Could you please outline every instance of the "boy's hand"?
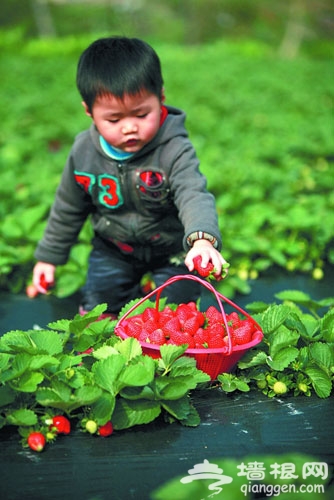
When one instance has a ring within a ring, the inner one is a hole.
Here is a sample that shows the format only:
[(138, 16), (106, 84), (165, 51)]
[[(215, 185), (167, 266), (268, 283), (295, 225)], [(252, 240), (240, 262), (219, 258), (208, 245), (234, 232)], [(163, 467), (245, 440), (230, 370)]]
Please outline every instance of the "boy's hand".
[(47, 293), (48, 289), (54, 285), (55, 271), (56, 267), (55, 265), (42, 262), (37, 262), (34, 268), (33, 273), (33, 285), (38, 293), (45, 294)]
[(216, 250), (208, 240), (201, 239), (194, 242), (193, 247), (189, 251), (185, 259), (185, 264), (188, 268), (190, 272), (197, 270), (200, 275), (204, 278), (206, 273), (212, 271), (215, 278), (218, 281), (224, 278), (228, 272), (228, 264), (221, 254)]

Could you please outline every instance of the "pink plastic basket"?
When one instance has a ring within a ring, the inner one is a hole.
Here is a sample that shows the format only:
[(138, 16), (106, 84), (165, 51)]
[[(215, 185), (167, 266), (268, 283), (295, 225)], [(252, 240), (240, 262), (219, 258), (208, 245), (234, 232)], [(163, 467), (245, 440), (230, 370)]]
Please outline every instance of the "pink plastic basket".
[[(151, 292), (141, 299), (135, 304), (120, 318), (115, 327), (115, 333), (123, 339), (129, 338), (126, 332), (127, 318), (145, 301), (156, 295), (156, 302), (155, 307), (159, 311), (159, 302), (162, 291), (168, 286), (178, 281), (183, 279), (196, 281), (209, 290), (214, 296), (217, 302), (219, 310), (222, 314), (224, 324), (229, 336), (229, 344), (227, 348), (205, 348), (201, 349), (195, 348), (190, 348), (185, 351), (184, 355), (195, 358), (197, 367), (209, 375), (211, 380), (215, 380), (219, 374), (226, 372), (230, 372), (236, 364), (248, 350), (261, 342), (263, 335), (261, 328), (255, 320), (245, 311), (233, 302), (219, 293), (209, 282), (193, 275), (178, 275), (169, 279), (162, 285)], [(225, 312), (223, 302), (227, 303), (234, 309), (252, 321), (256, 329), (253, 334), (251, 342), (241, 345), (232, 345), (232, 341), (230, 335)], [(140, 342), (144, 354), (146, 354), (154, 358), (160, 358), (160, 346), (155, 344)]]

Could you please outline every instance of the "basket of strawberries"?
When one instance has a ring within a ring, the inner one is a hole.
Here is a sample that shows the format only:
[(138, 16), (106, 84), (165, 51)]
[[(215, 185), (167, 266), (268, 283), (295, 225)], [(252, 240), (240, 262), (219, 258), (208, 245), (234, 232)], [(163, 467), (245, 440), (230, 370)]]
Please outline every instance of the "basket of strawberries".
[[(132, 306), (118, 321), (115, 327), (115, 333), (123, 339), (134, 336), (140, 343), (144, 354), (149, 355), (154, 358), (160, 358), (160, 346), (164, 344), (188, 345), (184, 355), (195, 358), (197, 367), (209, 375), (212, 380), (216, 379), (218, 374), (231, 371), (236, 364), (248, 350), (261, 342), (263, 335), (261, 328), (255, 320), (245, 311), (233, 302), (219, 293), (209, 282), (194, 275), (179, 275), (170, 278), (162, 285), (152, 291)], [(171, 284), (182, 279), (198, 281), (211, 292), (215, 298), (214, 305), (209, 305), (205, 311), (199, 310), (195, 302), (190, 302), (174, 306), (167, 305), (161, 308), (160, 301), (162, 291)], [(136, 309), (155, 295), (155, 307), (148, 307), (136, 314)], [(227, 304), (230, 312), (224, 312)]]

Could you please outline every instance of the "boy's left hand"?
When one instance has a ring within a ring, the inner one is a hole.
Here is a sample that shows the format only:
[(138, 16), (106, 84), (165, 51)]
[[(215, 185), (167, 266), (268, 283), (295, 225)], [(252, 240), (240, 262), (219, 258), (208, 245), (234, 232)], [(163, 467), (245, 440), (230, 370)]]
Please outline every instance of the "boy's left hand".
[[(220, 253), (212, 245), (208, 240), (201, 239), (194, 242), (193, 247), (189, 251), (186, 256), (185, 260), (185, 264), (190, 272), (196, 270), (199, 265), (204, 271), (207, 266), (211, 263), (214, 271), (213, 275), (217, 281), (221, 280), (227, 275), (228, 271), (227, 267), (224, 267), (229, 264)], [(199, 273), (201, 276), (201, 268)], [(198, 260), (199, 264), (196, 264)]]

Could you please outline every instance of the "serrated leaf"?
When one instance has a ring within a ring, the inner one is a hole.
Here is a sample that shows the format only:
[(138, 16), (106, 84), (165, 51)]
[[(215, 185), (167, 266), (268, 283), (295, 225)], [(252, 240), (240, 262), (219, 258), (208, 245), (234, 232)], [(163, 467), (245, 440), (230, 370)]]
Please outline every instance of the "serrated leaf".
[(125, 429), (137, 425), (146, 424), (151, 422), (159, 416), (161, 412), (161, 407), (159, 402), (155, 401), (137, 400), (133, 401), (129, 400), (125, 400), (120, 398), (121, 399), (117, 399), (115, 409), (112, 416), (113, 425), (115, 430)]
[(76, 407), (81, 406), (86, 406), (90, 405), (95, 402), (100, 398), (102, 394), (102, 390), (98, 387), (94, 386), (87, 386), (87, 385), (76, 389), (71, 399), (71, 405), (76, 401)]
[(67, 332), (69, 331), (69, 326), (71, 322), (71, 320), (67, 319), (59, 319), (61, 320), (56, 320), (58, 321), (48, 323), (48, 328), (58, 331)]
[(123, 341), (119, 342), (115, 345), (115, 349), (126, 358), (127, 362), (141, 355), (142, 353), (142, 349), (140, 344), (138, 340), (134, 338), (130, 337)]
[(332, 387), (332, 383), (330, 378), (321, 368), (315, 367), (309, 367), (305, 369), (305, 373), (307, 374), (311, 381), (313, 387), (318, 397), (322, 398), (326, 398), (330, 396)]
[(36, 347), (36, 351), (42, 353), (46, 353), (52, 356), (53, 355), (61, 353), (63, 350), (63, 344), (60, 336), (57, 332), (46, 330), (35, 330), (30, 333), (31, 342), (32, 341)]
[(329, 344), (322, 342), (317, 342), (309, 345), (309, 351), (311, 356), (316, 363), (322, 368), (329, 370), (334, 364), (334, 344)]
[(251, 303), (250, 303), (245, 306), (247, 311), (249, 312), (256, 313), (261, 313), (265, 311), (269, 307), (268, 303), (267, 303), (260, 301), (255, 301)]
[(97, 423), (100, 425), (104, 424), (107, 421), (111, 419), (113, 412), (115, 407), (116, 399), (113, 395), (109, 394), (107, 395), (105, 394), (98, 398), (98, 400), (92, 404), (91, 409), (92, 414)]
[(266, 352), (262, 351), (255, 351), (251, 350), (246, 353), (246, 354), (238, 363), (238, 368), (243, 369), (259, 366), (266, 364), (267, 355)]
[(161, 359), (161, 363), (159, 360), (159, 365), (162, 365), (164, 369), (169, 369), (173, 362), (178, 358), (183, 355), (186, 350), (188, 346), (186, 345), (178, 346), (170, 344), (165, 344), (160, 347)]
[(51, 366), (55, 366), (59, 365), (60, 361), (56, 358), (52, 356), (48, 355), (42, 355), (44, 354), (40, 355), (36, 355), (32, 357), (31, 356), (31, 360), (29, 368), (32, 370), (39, 370), (44, 367)]
[(11, 353), (29, 352), (33, 352), (36, 346), (32, 342), (29, 333), (34, 330), (23, 332), (25, 331), (19, 331), (15, 330), (4, 334), (0, 339), (0, 351), (6, 353), (13, 352)]
[(155, 362), (151, 357), (147, 356), (141, 356), (134, 364), (126, 365), (122, 371), (119, 376), (118, 383), (119, 386), (142, 386), (146, 385), (150, 383), (154, 380), (155, 372)]
[(0, 382), (5, 383), (8, 381), (13, 380), (18, 378), (24, 374), (27, 369), (28, 371), (31, 361), (31, 356), (27, 353), (24, 352), (17, 355), (13, 358), (12, 365), (7, 369), (3, 371), (0, 375)]
[(325, 341), (330, 343), (334, 343), (334, 309), (331, 309), (331, 310), (327, 312), (320, 322), (320, 329), (322, 336)]
[(105, 359), (111, 355), (116, 354), (118, 354), (118, 352), (115, 348), (111, 346), (106, 345), (96, 350), (92, 353), (93, 357), (98, 360)]
[(106, 390), (112, 394), (116, 394), (117, 388), (117, 381), (120, 374), (124, 367), (126, 362), (126, 358), (120, 354), (112, 355), (105, 359), (99, 361), (94, 364), (92, 368), (92, 371), (94, 375), (96, 384), (97, 384), (102, 388)]
[(120, 391), (120, 395), (125, 398), (134, 400), (135, 399), (143, 399), (154, 400), (155, 398), (155, 394), (153, 390), (150, 386), (145, 386), (143, 387), (125, 387)]
[(59, 394), (52, 389), (43, 387), (37, 390), (36, 395), (36, 401), (41, 405), (45, 407), (49, 406), (55, 408), (61, 409), (65, 411), (69, 405), (70, 401), (68, 400), (64, 401), (59, 395)]
[(285, 347), (276, 352), (275, 357), (267, 357), (267, 363), (273, 370), (278, 371), (282, 371), (289, 366), (291, 362), (295, 360), (298, 355), (299, 351), (296, 347)]
[(300, 337), (300, 336), (297, 332), (285, 330), (286, 331), (279, 331), (274, 333), (270, 338), (271, 342), (269, 348), (269, 355), (273, 358), (277, 356), (275, 355), (284, 348), (292, 346), (296, 346)]
[(173, 400), (178, 399), (182, 397), (190, 391), (188, 390), (194, 389), (197, 385), (192, 376), (180, 376), (176, 378), (164, 377), (159, 377), (155, 379), (154, 383), (155, 391), (157, 398), (162, 399), (166, 399)]
[(37, 415), (32, 410), (28, 409), (18, 409), (6, 415), (6, 419), (8, 424), (10, 425), (23, 426), (32, 426), (36, 424), (37, 424), (38, 418), (37, 420)]
[(162, 407), (169, 413), (174, 417), (179, 420), (186, 420), (191, 410), (191, 406), (190, 399), (186, 396), (176, 400), (165, 400), (161, 402)]
[(16, 394), (14, 390), (9, 387), (5, 386), (0, 386), (0, 407), (3, 407), (9, 405), (14, 402), (16, 398)]
[(291, 310), (288, 306), (280, 305), (275, 304), (269, 307), (262, 315), (260, 324), (264, 333), (269, 334), (273, 332), (279, 328), (284, 322), (289, 315)]
[(42, 373), (38, 372), (25, 372), (21, 377), (15, 387), (17, 391), (31, 393), (36, 391), (39, 384), (44, 380), (44, 376)]

